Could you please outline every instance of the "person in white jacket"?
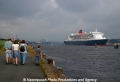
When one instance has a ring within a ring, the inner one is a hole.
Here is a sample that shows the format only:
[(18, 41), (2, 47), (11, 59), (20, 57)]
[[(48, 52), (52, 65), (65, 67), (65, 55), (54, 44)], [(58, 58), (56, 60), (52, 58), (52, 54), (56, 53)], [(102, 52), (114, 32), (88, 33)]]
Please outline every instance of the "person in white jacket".
[(20, 49), (17, 39), (16, 41), (15, 39), (14, 44), (12, 44), (12, 48), (13, 60), (13, 65), (14, 63), (17, 67), (18, 63), (18, 57), (20, 54)]

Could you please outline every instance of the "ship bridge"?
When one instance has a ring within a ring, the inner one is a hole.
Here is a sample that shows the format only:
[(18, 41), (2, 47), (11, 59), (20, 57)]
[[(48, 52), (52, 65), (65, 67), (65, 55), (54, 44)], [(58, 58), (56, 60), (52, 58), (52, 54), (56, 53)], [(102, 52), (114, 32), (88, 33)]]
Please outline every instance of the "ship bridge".
[(107, 39), (104, 37), (104, 33), (96, 31), (98, 30), (96, 28), (95, 32), (92, 32), (94, 40), (95, 39)]

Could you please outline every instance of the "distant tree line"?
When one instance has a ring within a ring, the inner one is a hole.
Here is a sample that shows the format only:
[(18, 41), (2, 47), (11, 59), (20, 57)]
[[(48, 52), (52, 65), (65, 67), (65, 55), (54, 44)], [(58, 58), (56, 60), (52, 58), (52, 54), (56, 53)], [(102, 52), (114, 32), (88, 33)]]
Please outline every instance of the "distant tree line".
[(116, 43), (120, 43), (120, 39), (111, 39), (107, 42), (112, 44)]

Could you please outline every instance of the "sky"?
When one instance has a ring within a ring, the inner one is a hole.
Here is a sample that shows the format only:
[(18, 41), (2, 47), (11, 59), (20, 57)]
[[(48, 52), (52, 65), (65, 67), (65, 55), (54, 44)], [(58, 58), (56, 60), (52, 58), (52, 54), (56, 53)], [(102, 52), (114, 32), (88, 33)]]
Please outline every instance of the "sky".
[(42, 39), (45, 39), (49, 41), (64, 41), (65, 38), (73, 32), (78, 32), (79, 30), (83, 30), (83, 32), (87, 32), (88, 33), (94, 31), (97, 27), (98, 31), (103, 32), (106, 38), (111, 38), (109, 39), (115, 38), (113, 39), (120, 38), (120, 0), (0, 0), (0, 36), (6, 38), (12, 37), (10, 38), (12, 38), (18, 35), (18, 38), (33, 41), (38, 41)]

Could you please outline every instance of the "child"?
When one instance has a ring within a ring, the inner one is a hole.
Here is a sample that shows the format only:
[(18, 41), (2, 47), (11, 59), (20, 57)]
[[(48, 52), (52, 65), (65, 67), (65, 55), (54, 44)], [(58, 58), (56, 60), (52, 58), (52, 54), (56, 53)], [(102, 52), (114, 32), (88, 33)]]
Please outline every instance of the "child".
[(35, 49), (36, 55), (36, 66), (38, 66), (39, 65), (40, 57), (42, 57), (42, 54), (40, 50), (40, 46), (39, 44), (37, 49)]

